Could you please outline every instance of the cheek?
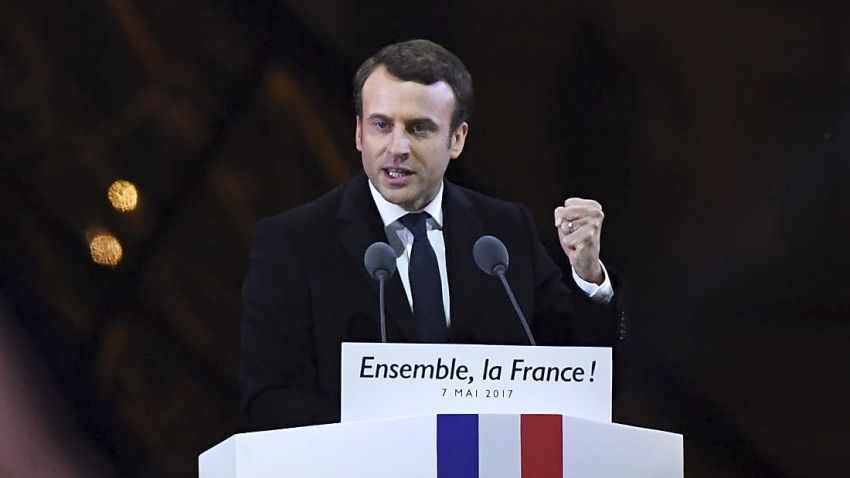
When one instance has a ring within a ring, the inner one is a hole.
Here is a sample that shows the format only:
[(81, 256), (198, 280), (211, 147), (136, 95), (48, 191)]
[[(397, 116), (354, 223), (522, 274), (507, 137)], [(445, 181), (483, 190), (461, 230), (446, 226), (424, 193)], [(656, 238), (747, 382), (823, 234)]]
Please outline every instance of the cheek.
[(376, 135), (370, 135), (367, 133), (361, 137), (361, 151), (374, 155), (378, 154), (385, 149), (386, 145), (384, 144), (386, 141), (383, 137)]
[(374, 145), (370, 142), (368, 138), (364, 136), (361, 140), (359, 149), (361, 152), (364, 159), (369, 159), (371, 160), (374, 155)]
[(445, 142), (441, 141), (439, 144), (431, 145), (426, 149), (421, 152), (426, 155), (429, 168), (428, 169), (435, 175), (442, 175), (447, 168), (450, 158), (450, 150), (447, 149)]

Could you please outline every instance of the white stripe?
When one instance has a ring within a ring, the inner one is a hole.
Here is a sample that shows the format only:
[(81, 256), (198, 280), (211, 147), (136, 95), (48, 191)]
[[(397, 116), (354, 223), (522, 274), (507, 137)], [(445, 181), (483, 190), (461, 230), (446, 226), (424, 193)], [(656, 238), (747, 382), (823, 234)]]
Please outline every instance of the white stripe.
[(479, 476), (489, 478), (521, 478), (520, 422), (520, 415), (510, 415), (480, 414), (479, 419)]

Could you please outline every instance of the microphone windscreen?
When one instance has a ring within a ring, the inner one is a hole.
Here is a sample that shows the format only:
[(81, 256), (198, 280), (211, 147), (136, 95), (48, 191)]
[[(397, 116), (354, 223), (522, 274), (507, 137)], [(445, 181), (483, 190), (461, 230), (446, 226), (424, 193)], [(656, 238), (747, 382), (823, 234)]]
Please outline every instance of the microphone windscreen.
[(382, 272), (386, 274), (385, 278), (391, 277), (394, 273), (396, 269), (396, 258), (393, 249), (386, 243), (378, 241), (372, 244), (368, 247), (364, 255), (364, 264), (367, 271), (371, 277), (377, 280), (379, 279), (378, 275)]
[(473, 249), (474, 260), (481, 270), (490, 275), (495, 275), (499, 272), (503, 272), (507, 270), (509, 263), (509, 256), (506, 248), (502, 241), (493, 236), (486, 235), (479, 238), (475, 243)]

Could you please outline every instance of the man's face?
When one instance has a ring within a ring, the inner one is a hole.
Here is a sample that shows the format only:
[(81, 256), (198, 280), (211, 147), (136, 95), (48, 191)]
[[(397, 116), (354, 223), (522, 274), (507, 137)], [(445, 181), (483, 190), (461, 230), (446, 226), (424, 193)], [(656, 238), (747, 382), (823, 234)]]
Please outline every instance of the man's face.
[(362, 91), (362, 117), (357, 117), (356, 132), (356, 147), (361, 153), (364, 170), (371, 181), (385, 199), (410, 211), (420, 210), (432, 200), (438, 191), (450, 160), (458, 157), (463, 148), (468, 127), (464, 122), (454, 131), (450, 131), (451, 116), (454, 110), (455, 98), (451, 87), (443, 81), (428, 85), (400, 80), (389, 74), (383, 66), (379, 66), (365, 81)]

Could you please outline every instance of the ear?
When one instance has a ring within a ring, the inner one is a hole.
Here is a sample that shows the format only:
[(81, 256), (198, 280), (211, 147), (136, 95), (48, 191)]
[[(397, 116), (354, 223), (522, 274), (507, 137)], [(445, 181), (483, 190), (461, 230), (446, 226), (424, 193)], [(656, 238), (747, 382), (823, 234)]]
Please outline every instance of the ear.
[(450, 158), (455, 159), (459, 157), (464, 147), (468, 129), (468, 123), (464, 122), (452, 133), (450, 144)]
[(356, 149), (362, 152), (362, 120), (360, 116), (356, 116), (355, 140)]

